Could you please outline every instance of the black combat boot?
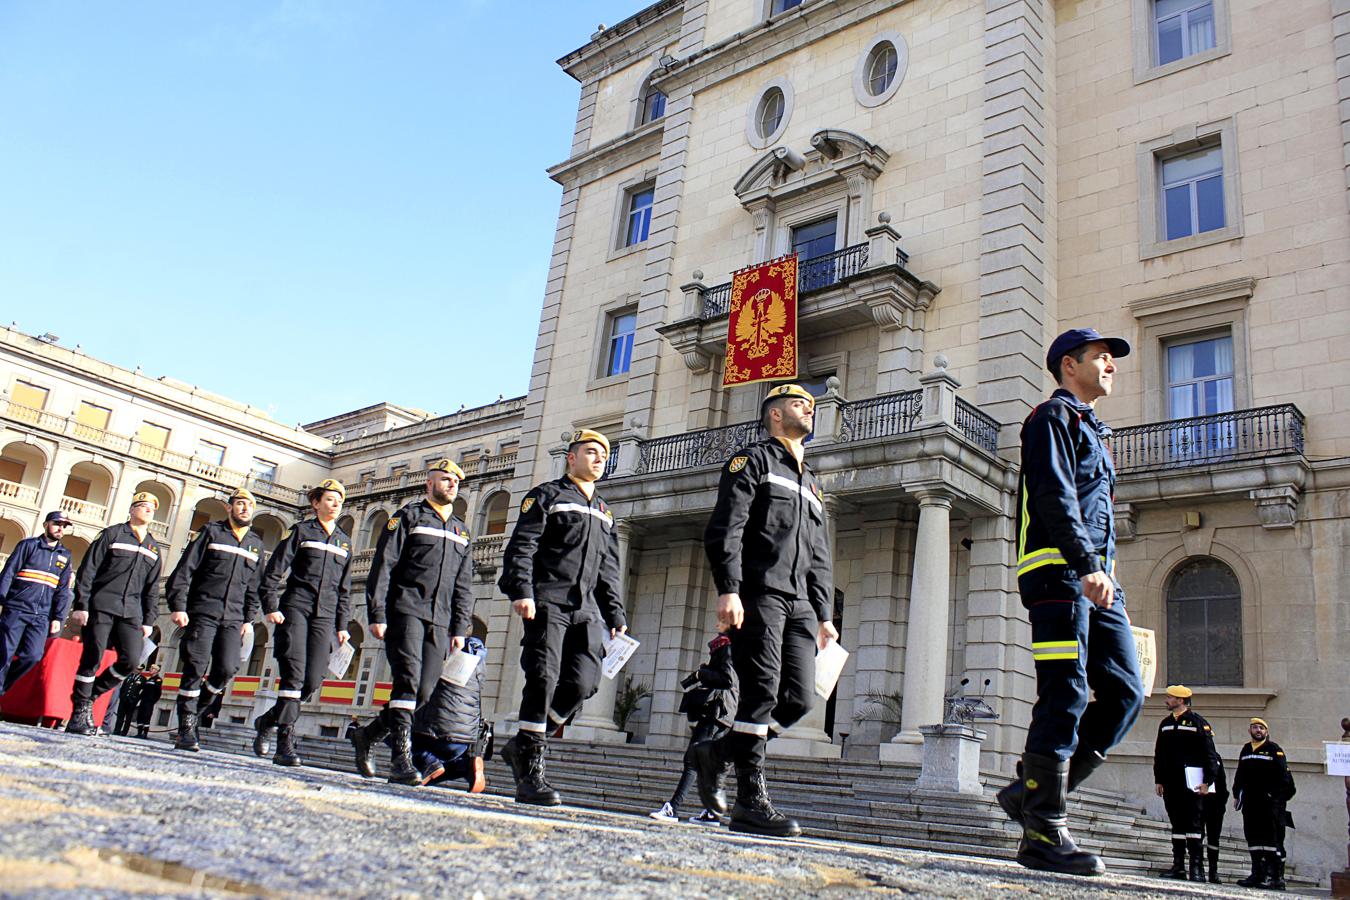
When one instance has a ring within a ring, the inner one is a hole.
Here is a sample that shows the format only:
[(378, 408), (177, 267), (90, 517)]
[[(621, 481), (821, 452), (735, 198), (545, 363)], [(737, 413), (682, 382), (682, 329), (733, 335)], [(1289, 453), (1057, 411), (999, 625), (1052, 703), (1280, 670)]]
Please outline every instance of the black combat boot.
[(382, 714), (364, 726), (352, 728), (347, 732), (354, 749), (355, 765), (357, 772), (365, 778), (373, 778), (377, 776), (373, 758), (373, 747), (389, 733)]
[(1211, 844), (1208, 848), (1208, 882), (1215, 884), (1221, 884), (1222, 882), (1218, 874), (1219, 852), (1219, 847)]
[(223, 699), (223, 692), (212, 692), (204, 687), (200, 696), (197, 710), (200, 728), (213, 728), (214, 722), (220, 713)]
[(502, 747), (502, 757), (510, 767), (516, 784), (515, 798), (517, 802), (535, 805), (552, 806), (561, 805), (561, 797), (544, 779), (544, 763), (545, 741), (543, 737), (533, 733), (520, 731)]
[(291, 767), (299, 766), (303, 763), (298, 755), (293, 725), (282, 725), (277, 728), (277, 746), (272, 761), (277, 765)]
[(1023, 756), (1023, 766), (1025, 791), (1022, 806), (1024, 831), (1017, 855), (1017, 861), (1027, 868), (1076, 875), (1099, 875), (1105, 872), (1105, 865), (1097, 855), (1078, 848), (1067, 828), (1068, 761), (1026, 752)]
[[(1025, 788), (1023, 781), (1023, 767), (1020, 759), (1016, 765), (1016, 779), (996, 794), (999, 805), (1012, 821), (1022, 825), (1022, 804)], [(1070, 794), (1090, 777), (1105, 761), (1105, 757), (1094, 751), (1080, 751), (1070, 759), (1068, 790)]]
[(801, 834), (801, 828), (797, 821), (778, 812), (773, 806), (768, 796), (766, 780), (762, 768), (737, 769), (737, 800), (731, 811), (729, 827), (732, 831), (779, 837), (794, 837)]
[(389, 729), (387, 742), (391, 750), (391, 767), (387, 782), (408, 785), (419, 785), (423, 782), (421, 773), (411, 760), (411, 728), (407, 722), (395, 722)]
[(1186, 844), (1185, 839), (1172, 838), (1172, 845), (1173, 860), (1171, 868), (1158, 872), (1160, 878), (1185, 880), (1187, 876), (1185, 855), (1186, 851)]
[(93, 720), (92, 710), (93, 700), (74, 700), (72, 712), (65, 729), (67, 733), (85, 736), (95, 735), (97, 729)]
[(1235, 882), (1239, 886), (1253, 888), (1262, 888), (1268, 886), (1269, 880), (1266, 874), (1266, 865), (1262, 851), (1251, 850), (1250, 854), (1251, 858), (1251, 873), (1246, 877)]
[(1193, 882), (1202, 882), (1206, 881), (1204, 866), (1202, 843), (1200, 838), (1188, 838), (1186, 844), (1189, 857), (1189, 880)]
[(276, 731), (276, 725), (277, 713), (275, 707), (256, 718), (254, 724), (255, 736), (251, 745), (256, 756), (263, 758), (269, 755), (272, 739)]
[(1276, 853), (1268, 853), (1267, 860), (1269, 879), (1268, 888), (1277, 891), (1286, 891), (1287, 885), (1284, 876), (1285, 860)]
[(199, 738), (197, 733), (198, 721), (198, 714), (191, 709), (192, 699), (180, 697), (177, 704), (177, 713), (179, 726), (174, 743), (175, 749), (196, 752), (200, 750)]
[(730, 764), (726, 757), (726, 749), (723, 741), (714, 740), (695, 743), (692, 748), (694, 760), (696, 764), (697, 784), (700, 800), (704, 808), (720, 816), (726, 815), (728, 807), (725, 791), (725, 780)]

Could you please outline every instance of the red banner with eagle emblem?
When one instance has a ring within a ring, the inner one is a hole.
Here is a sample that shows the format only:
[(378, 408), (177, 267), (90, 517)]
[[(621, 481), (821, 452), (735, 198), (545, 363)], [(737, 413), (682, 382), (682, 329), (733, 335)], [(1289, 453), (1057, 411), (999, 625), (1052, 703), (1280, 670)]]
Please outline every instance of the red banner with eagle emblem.
[(734, 274), (729, 305), (728, 330), (723, 386), (732, 386), (796, 378), (798, 354), (797, 327), (798, 297), (797, 285), (798, 258), (793, 254), (747, 268)]

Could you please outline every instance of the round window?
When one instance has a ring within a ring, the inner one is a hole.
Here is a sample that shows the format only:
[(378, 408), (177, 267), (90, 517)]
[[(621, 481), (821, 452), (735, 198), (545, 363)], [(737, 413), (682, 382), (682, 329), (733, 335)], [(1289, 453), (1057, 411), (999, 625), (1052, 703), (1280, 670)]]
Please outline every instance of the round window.
[(874, 97), (878, 97), (885, 93), (895, 79), (898, 67), (898, 54), (894, 45), (888, 41), (883, 41), (875, 46), (867, 56), (867, 92)]
[(853, 80), (854, 94), (859, 104), (867, 108), (874, 108), (886, 102), (896, 94), (905, 77), (909, 59), (909, 49), (904, 37), (894, 30), (877, 33), (865, 46), (856, 63)]
[(756, 118), (756, 127), (759, 137), (766, 140), (776, 133), (782, 123), (785, 107), (785, 98), (781, 88), (774, 87), (764, 93), (760, 101)]

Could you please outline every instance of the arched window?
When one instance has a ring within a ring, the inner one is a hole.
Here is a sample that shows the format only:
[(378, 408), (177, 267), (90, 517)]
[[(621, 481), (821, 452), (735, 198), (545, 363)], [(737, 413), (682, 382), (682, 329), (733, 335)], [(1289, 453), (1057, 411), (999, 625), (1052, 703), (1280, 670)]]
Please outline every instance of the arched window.
[(663, 117), (665, 113), (666, 103), (666, 95), (658, 89), (645, 84), (640, 97), (640, 105), (638, 121), (638, 126), (647, 124)]
[(1243, 684), (1241, 607), (1241, 589), (1235, 574), (1225, 563), (1211, 557), (1199, 557), (1187, 561), (1171, 576), (1166, 595), (1167, 637), (1167, 677), (1170, 682), (1197, 685), (1239, 686)]
[(501, 534), (505, 533), (506, 529), (510, 498), (508, 493), (504, 491), (499, 491), (490, 498), (484, 510), (483, 527), (483, 533), (487, 535)]

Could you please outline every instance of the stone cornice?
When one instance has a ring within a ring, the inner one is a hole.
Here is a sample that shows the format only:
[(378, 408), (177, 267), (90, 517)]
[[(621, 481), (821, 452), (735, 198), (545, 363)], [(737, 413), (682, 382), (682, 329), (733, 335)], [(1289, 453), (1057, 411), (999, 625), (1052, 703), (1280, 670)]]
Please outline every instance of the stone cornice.
[(660, 0), (611, 27), (596, 32), (588, 43), (557, 60), (557, 64), (578, 82), (584, 83), (602, 77), (614, 68), (631, 63), (633, 59), (654, 48), (673, 41), (679, 36), (685, 0)]
[(567, 188), (582, 186), (648, 159), (658, 160), (661, 150), (664, 120), (657, 120), (630, 131), (549, 168), (547, 173), (551, 179)]

